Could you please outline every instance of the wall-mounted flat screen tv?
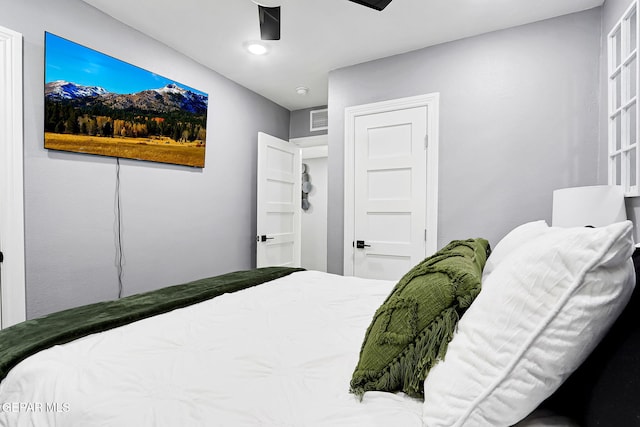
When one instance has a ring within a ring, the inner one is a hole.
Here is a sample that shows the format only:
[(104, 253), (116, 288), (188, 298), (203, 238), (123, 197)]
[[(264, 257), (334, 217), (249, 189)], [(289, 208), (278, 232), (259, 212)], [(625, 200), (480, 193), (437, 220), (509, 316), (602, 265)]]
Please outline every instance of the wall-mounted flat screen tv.
[(50, 33), (45, 32), (45, 67), (44, 114), (45, 148), (59, 150), (184, 165), (203, 168), (205, 161), (208, 94), (101, 53)]

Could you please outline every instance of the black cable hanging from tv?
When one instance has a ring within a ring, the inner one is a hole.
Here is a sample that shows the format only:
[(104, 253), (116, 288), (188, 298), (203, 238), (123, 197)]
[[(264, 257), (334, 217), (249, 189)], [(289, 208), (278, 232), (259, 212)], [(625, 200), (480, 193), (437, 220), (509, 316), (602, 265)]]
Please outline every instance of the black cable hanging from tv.
[(116, 157), (116, 172), (115, 195), (115, 224), (114, 222), (116, 252), (115, 263), (117, 271), (118, 289), (118, 299), (122, 298), (123, 290), (123, 274), (124, 258), (122, 244), (122, 216), (120, 190), (120, 158)]

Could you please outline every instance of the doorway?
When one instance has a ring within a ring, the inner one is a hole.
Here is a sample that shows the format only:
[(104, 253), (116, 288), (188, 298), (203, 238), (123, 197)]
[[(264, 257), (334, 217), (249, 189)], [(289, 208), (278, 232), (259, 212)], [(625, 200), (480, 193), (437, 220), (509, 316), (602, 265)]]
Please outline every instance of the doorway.
[(290, 142), (301, 148), (303, 167), (303, 182), (305, 177), (311, 185), (306, 194), (307, 204), (303, 206), (301, 216), (301, 266), (306, 269), (327, 272), (327, 228), (328, 206), (328, 134), (313, 136), (290, 139)]

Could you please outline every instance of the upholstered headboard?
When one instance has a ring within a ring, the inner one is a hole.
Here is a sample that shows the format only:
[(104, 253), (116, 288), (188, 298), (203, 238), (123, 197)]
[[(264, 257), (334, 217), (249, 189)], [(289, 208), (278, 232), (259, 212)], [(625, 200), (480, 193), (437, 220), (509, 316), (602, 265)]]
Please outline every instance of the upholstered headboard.
[(607, 335), (588, 358), (542, 406), (556, 413), (570, 417), (584, 427), (599, 426), (640, 426), (640, 272), (640, 249), (637, 248), (632, 255), (636, 273), (636, 287), (627, 306)]

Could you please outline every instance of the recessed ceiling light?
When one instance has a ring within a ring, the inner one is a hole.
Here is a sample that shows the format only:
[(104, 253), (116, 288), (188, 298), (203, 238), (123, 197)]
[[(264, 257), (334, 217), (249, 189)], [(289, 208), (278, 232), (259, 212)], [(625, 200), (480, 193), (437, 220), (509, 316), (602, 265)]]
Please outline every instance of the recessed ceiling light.
[(303, 96), (308, 94), (309, 90), (307, 87), (303, 86), (300, 86), (295, 89), (295, 90), (297, 94)]
[(251, 41), (244, 43), (244, 46), (247, 51), (255, 55), (263, 55), (267, 54), (269, 50), (267, 46), (259, 41)]

